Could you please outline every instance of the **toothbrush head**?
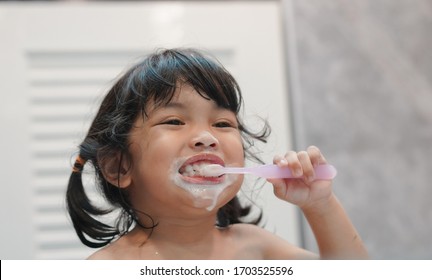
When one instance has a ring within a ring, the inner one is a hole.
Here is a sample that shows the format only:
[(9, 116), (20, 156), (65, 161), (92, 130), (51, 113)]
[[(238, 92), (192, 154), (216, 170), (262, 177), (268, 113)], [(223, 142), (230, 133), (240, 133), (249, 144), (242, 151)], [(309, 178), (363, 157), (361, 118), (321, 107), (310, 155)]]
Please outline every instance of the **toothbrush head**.
[(210, 164), (205, 166), (200, 170), (200, 174), (204, 176), (213, 177), (217, 177), (224, 174), (224, 167), (218, 164)]

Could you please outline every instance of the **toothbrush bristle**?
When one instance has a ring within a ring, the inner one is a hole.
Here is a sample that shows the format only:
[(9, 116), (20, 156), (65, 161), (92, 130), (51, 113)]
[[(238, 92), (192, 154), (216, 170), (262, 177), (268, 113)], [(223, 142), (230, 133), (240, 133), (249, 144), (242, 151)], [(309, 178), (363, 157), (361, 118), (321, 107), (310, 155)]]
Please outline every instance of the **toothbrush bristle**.
[(201, 172), (201, 175), (206, 176), (212, 176), (216, 177), (221, 175), (224, 174), (223, 170), (223, 166), (222, 166), (218, 164), (211, 164), (204, 166), (200, 172)]

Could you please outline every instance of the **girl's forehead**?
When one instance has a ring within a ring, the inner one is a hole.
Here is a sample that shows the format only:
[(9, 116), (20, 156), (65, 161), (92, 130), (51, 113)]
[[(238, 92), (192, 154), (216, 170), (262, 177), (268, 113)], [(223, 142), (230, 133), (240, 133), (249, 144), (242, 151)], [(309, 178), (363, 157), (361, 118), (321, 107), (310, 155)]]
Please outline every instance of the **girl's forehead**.
[[(172, 112), (176, 111), (181, 112), (198, 112), (217, 113), (228, 112), (234, 114), (235, 113), (228, 109), (218, 105), (216, 101), (211, 99), (204, 93), (199, 92), (191, 86), (188, 85), (184, 87), (177, 88), (173, 95), (171, 99), (161, 103), (156, 103), (154, 100), (150, 102), (146, 108), (145, 115), (144, 119), (148, 119), (155, 115), (159, 113), (166, 112)], [(206, 108), (204, 111), (201, 109)]]
[(178, 85), (173, 92), (172, 97), (164, 99), (158, 102), (157, 102), (155, 97), (147, 103), (146, 109), (147, 113), (161, 108), (174, 107), (178, 106), (178, 104), (184, 104), (186, 105), (193, 101), (194, 97), (199, 97), (208, 100), (212, 100), (204, 93), (199, 93), (195, 88), (188, 84), (184, 84)]
[(154, 92), (145, 103), (143, 110), (144, 115), (148, 116), (162, 109), (180, 107), (182, 103), (184, 108), (189, 108), (194, 105), (200, 106), (196, 104), (203, 101), (209, 102), (216, 110), (230, 111), (237, 115), (238, 104), (236, 98), (230, 95), (236, 92), (225, 91), (220, 87), (210, 87), (206, 89), (210, 91), (209, 93), (199, 85), (192, 84), (182, 79), (178, 79), (175, 85), (168, 90), (163, 90), (160, 92)]

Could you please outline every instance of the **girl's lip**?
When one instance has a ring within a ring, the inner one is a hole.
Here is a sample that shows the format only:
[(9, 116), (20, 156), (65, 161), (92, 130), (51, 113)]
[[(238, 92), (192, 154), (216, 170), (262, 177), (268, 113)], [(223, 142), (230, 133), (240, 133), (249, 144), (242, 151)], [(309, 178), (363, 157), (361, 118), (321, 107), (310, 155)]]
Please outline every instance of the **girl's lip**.
[(180, 174), (180, 178), (184, 181), (191, 184), (198, 185), (207, 185), (205, 186), (212, 185), (217, 185), (222, 183), (225, 179), (225, 175), (223, 175), (219, 177), (188, 177)]
[(211, 154), (208, 153), (204, 154), (200, 154), (193, 156), (189, 158), (181, 165), (180, 169), (188, 165), (189, 165), (200, 162), (207, 162), (211, 164), (218, 164), (224, 166), (225, 166), (224, 160), (220, 157), (214, 154)]
[(191, 157), (186, 160), (179, 168), (178, 172), (183, 181), (190, 183), (197, 184), (218, 184), (224, 181), (225, 176), (215, 177), (210, 177), (198, 176), (190, 177), (182, 175), (180, 171), (186, 167), (186, 166), (198, 163), (203, 162), (210, 164), (217, 164), (225, 166), (224, 160), (220, 157), (214, 154), (210, 154), (206, 153), (207, 154), (199, 154)]

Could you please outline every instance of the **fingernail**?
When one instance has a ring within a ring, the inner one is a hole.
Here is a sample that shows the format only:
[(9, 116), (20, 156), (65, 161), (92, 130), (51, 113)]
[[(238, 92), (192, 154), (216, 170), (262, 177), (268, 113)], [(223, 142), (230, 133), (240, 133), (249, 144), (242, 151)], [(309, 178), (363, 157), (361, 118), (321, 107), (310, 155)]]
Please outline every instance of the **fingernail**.
[(286, 159), (281, 159), (280, 162), (280, 164), (285, 165), (289, 164), (288, 163)]

